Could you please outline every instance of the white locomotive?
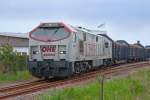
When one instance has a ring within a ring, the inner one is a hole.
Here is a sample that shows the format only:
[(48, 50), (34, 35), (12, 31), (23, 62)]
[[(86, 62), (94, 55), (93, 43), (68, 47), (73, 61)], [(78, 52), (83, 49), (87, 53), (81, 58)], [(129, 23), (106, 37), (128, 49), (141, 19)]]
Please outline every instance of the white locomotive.
[(42, 23), (30, 32), (29, 33), (29, 53), (30, 51), (29, 60), (29, 70), (32, 74), (33, 75), (40, 78), (45, 77), (43, 78), (54, 77), (67, 77), (72, 75), (76, 73), (76, 74), (84, 72), (93, 68), (98, 67), (105, 64), (110, 62), (112, 58), (112, 43), (109, 39), (105, 37), (100, 35), (96, 35), (84, 28), (78, 27), (74, 27), (61, 22), (56, 22), (58, 23)]

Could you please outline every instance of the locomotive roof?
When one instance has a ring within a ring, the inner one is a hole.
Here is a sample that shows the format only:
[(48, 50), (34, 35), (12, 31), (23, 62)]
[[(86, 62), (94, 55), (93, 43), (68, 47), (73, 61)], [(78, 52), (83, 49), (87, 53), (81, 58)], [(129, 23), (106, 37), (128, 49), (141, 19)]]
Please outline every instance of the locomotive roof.
[(103, 36), (107, 38), (111, 41), (114, 42), (107, 34), (97, 34)]
[[(78, 31), (87, 32), (85, 33), (90, 33), (86, 28), (78, 27), (70, 26), (73, 28)], [(92, 33), (91, 32), (91, 34), (92, 34)]]
[[(48, 22), (50, 23), (46, 22), (48, 23), (42, 23), (37, 27), (42, 27), (42, 25), (47, 24), (58, 24), (62, 25), (66, 28), (70, 30), (71, 32), (75, 32), (80, 31), (85, 32), (91, 34), (96, 35), (98, 34), (93, 34), (95, 33), (91, 30), (86, 28), (80, 27), (75, 27), (71, 25), (61, 22)], [(45, 26), (44, 25), (44, 27), (45, 27)]]
[(98, 35), (96, 34), (93, 32), (92, 31), (92, 30), (81, 27), (77, 27), (71, 26), (73, 28), (75, 29), (73, 30), (85, 32), (93, 35)]
[(41, 24), (37, 27), (59, 27), (60, 26), (61, 27), (62, 26), (66, 28), (67, 29), (72, 32), (76, 32), (76, 28), (75, 30), (71, 25), (69, 25), (63, 22), (47, 22), (45, 23), (39, 23)]

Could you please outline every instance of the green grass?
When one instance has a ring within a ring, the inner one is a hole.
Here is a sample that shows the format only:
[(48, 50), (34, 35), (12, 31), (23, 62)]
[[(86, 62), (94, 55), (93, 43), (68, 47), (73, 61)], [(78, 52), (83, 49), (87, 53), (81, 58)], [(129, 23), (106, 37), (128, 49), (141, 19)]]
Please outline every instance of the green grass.
[(0, 83), (9, 83), (17, 81), (26, 80), (33, 78), (32, 77), (29, 73), (28, 71), (19, 71), (15, 74), (0, 74)]
[[(126, 77), (105, 81), (104, 88), (104, 100), (150, 100), (150, 70), (146, 70), (148, 71), (140, 71)], [(51, 89), (46, 93), (44, 93), (34, 97), (35, 100), (99, 100), (101, 92), (100, 93), (101, 87), (101, 86), (96, 78), (96, 81), (89, 83), (85, 85), (76, 86), (63, 89)]]

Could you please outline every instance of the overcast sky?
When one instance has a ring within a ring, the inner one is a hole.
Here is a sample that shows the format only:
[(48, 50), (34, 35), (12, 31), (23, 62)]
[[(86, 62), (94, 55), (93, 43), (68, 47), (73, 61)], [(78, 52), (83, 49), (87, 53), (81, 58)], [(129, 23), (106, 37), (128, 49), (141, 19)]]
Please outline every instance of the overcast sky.
[(150, 44), (150, 1), (148, 0), (0, 0), (0, 32), (20, 32), (24, 33), (30, 31), (41, 22), (49, 22), (62, 21), (72, 25), (79, 26), (83, 26), (89, 28), (95, 28), (100, 24), (105, 23), (106, 25), (105, 29), (107, 30), (109, 36), (114, 40), (121, 39), (127, 40), (128, 42), (133, 43), (139, 40), (145, 45), (146, 45)]

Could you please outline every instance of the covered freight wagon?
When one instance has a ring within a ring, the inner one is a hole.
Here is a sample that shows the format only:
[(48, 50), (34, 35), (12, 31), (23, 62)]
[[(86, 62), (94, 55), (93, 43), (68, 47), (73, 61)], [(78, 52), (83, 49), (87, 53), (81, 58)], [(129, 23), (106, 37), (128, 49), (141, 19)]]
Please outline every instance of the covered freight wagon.
[(122, 40), (117, 40), (119, 41), (114, 42), (113, 51), (113, 58), (116, 64), (117, 63), (126, 63), (128, 60), (129, 46), (129, 45), (126, 41)]
[(142, 46), (138, 40), (137, 43), (133, 44), (130, 44), (130, 46), (129, 57), (130, 61), (143, 61), (145, 58), (145, 49), (143, 45)]
[(145, 46), (145, 56), (146, 60), (150, 60), (150, 46)]

